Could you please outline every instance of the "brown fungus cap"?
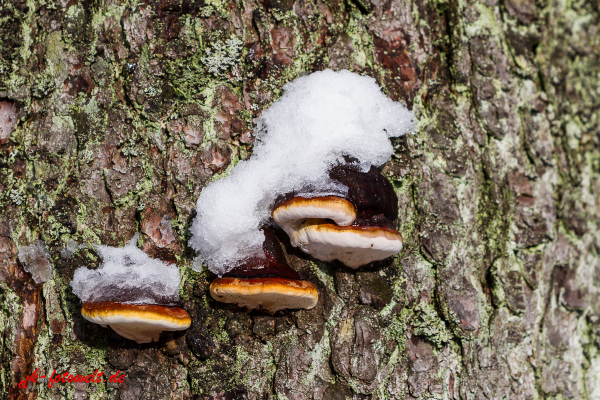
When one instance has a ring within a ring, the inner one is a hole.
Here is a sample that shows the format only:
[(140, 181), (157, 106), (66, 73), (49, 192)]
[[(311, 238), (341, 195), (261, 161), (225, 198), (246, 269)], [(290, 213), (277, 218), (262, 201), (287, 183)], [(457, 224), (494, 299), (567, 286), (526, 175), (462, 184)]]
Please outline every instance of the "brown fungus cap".
[(256, 309), (262, 309), (272, 314), (284, 309), (311, 309), (318, 303), (318, 291), (313, 283), (301, 279), (297, 272), (288, 266), (285, 260), (285, 256), (274, 234), (268, 230), (264, 230), (265, 238), (263, 245), (264, 257), (253, 257), (243, 264), (231, 270), (223, 277), (212, 282), (210, 286), (210, 295), (219, 302), (235, 304), (240, 307), (244, 307), (249, 310)]
[(145, 343), (158, 342), (161, 331), (177, 331), (187, 329), (191, 323), (190, 315), (182, 308), (156, 305), (141, 305), (110, 302), (102, 303), (84, 303), (81, 312), (83, 317), (87, 320), (105, 327), (109, 326), (120, 335), (128, 339), (134, 340), (138, 343)]
[(398, 215), (398, 199), (392, 185), (389, 181), (376, 167), (372, 166), (368, 172), (362, 172), (355, 166), (350, 164), (333, 166), (329, 172), (331, 179), (349, 188), (345, 198), (355, 206), (358, 219), (368, 220), (378, 215), (385, 217), (390, 221), (397, 219)]
[(400, 252), (402, 248), (402, 237), (393, 227), (391, 221), (397, 217), (397, 197), (389, 181), (374, 167), (365, 173), (350, 165), (334, 166), (330, 171), (330, 177), (348, 187), (347, 198), (331, 196), (310, 198), (296, 197), (287, 200), (277, 205), (272, 214), (274, 220), (289, 235), (291, 244), (318, 260), (327, 261), (338, 260), (350, 268), (357, 268), (374, 261), (382, 260)]

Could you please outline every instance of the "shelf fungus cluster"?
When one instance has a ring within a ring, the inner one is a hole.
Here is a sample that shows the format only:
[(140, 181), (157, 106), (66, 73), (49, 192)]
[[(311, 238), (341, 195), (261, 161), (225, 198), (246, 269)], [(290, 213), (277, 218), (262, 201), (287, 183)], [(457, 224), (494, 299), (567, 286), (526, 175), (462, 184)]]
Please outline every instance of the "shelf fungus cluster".
[(402, 248), (402, 236), (392, 227), (392, 221), (397, 218), (397, 197), (389, 181), (373, 166), (366, 174), (351, 165), (334, 167), (329, 173), (332, 179), (341, 183), (349, 188), (346, 197), (332, 196), (314, 197), (310, 198), (301, 196), (294, 197), (277, 205), (272, 214), (273, 219), (288, 235), (293, 246), (298, 247), (304, 252), (321, 261), (329, 261), (338, 260), (348, 267), (357, 268), (369, 263), (385, 259), (399, 252)]
[(215, 300), (253, 309), (263, 309), (271, 313), (284, 309), (312, 308), (317, 304), (318, 294), (314, 284), (303, 279), (287, 265), (278, 240), (265, 227), (277, 224), (289, 235), (291, 243), (314, 258), (325, 262), (337, 260), (353, 269), (389, 257), (402, 250), (402, 239), (391, 223), (397, 218), (397, 198), (392, 186), (377, 168), (387, 161), (394, 151), (389, 138), (404, 135), (414, 127), (414, 115), (403, 106), (385, 96), (373, 78), (362, 76), (346, 71), (335, 72), (327, 70), (311, 74), (286, 85), (283, 96), (257, 118), (256, 139), (252, 157), (237, 164), (228, 177), (213, 182), (203, 189), (196, 206), (197, 215), (192, 225), (190, 245), (199, 252), (199, 257), (218, 278), (210, 285), (210, 293)]
[(179, 300), (178, 294), (180, 278), (178, 268), (174, 265), (168, 265), (159, 260), (151, 258), (136, 246), (137, 234), (124, 247), (120, 248), (98, 245), (93, 246), (102, 258), (102, 264), (95, 271), (84, 267), (77, 269), (71, 284), (73, 291), (82, 301), (82, 316), (87, 320), (105, 327), (109, 326), (120, 335), (140, 343), (158, 342), (161, 331), (177, 331), (187, 329), (191, 323), (188, 313), (176, 305)]
[[(392, 225), (398, 214), (398, 200), (391, 184), (377, 169), (389, 159), (394, 149), (389, 138), (402, 136), (413, 129), (415, 116), (402, 105), (386, 97), (373, 79), (346, 71), (335, 72), (327, 70), (310, 74), (284, 86), (284, 95), (256, 119), (255, 142), (252, 157), (239, 162), (227, 177), (210, 183), (201, 192), (196, 207), (197, 214), (191, 227), (190, 246), (198, 251), (201, 262), (219, 277), (210, 284), (210, 294), (217, 301), (272, 313), (287, 309), (312, 309), (319, 303), (317, 287), (289, 266), (279, 241), (271, 229), (278, 225), (289, 236), (291, 244), (316, 259), (327, 262), (336, 260), (353, 269), (397, 254), (402, 248), (402, 238)], [(79, 268), (75, 273), (71, 284), (73, 291), (82, 301), (82, 316), (89, 321), (111, 328), (122, 336), (140, 343), (157, 342), (162, 331), (186, 330), (191, 322), (188, 313), (177, 305), (180, 280), (178, 267), (151, 258), (136, 246), (137, 234), (123, 248), (93, 245), (103, 261), (97, 269)], [(200, 263), (195, 263), (194, 269), (200, 270)]]

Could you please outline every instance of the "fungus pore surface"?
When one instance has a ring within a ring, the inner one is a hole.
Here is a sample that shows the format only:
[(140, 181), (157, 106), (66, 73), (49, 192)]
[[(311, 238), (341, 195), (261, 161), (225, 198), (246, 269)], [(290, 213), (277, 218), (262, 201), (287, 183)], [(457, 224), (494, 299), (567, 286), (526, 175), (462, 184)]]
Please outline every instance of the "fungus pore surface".
[(389, 138), (404, 135), (414, 126), (414, 115), (398, 102), (394, 102), (383, 94), (373, 78), (362, 76), (346, 71), (337, 72), (326, 70), (303, 77), (285, 85), (283, 96), (256, 119), (255, 135), (256, 139), (252, 157), (248, 160), (239, 162), (228, 177), (213, 182), (203, 189), (197, 203), (197, 216), (192, 224), (190, 245), (199, 252), (202, 260), (214, 273), (221, 276), (250, 258), (263, 255), (264, 234), (259, 228), (269, 220), (272, 208), (280, 195), (291, 194), (306, 197), (334, 195), (343, 197), (349, 192), (346, 186), (330, 177), (329, 172), (332, 166), (348, 163), (349, 158), (358, 170), (365, 172), (386, 162), (393, 152)]

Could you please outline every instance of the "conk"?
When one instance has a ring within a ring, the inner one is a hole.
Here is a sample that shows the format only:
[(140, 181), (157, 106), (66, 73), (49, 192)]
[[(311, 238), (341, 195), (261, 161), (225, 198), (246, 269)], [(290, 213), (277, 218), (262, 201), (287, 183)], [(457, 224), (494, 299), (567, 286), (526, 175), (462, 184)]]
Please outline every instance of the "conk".
[(351, 165), (335, 166), (330, 172), (330, 177), (348, 187), (346, 198), (333, 196), (306, 198), (302, 197), (294, 197), (276, 206), (272, 214), (273, 219), (288, 235), (293, 246), (298, 247), (304, 252), (321, 261), (330, 261), (337, 260), (349, 267), (356, 268), (374, 261), (382, 260), (400, 252), (402, 248), (402, 236), (392, 227), (392, 221), (397, 218), (397, 197), (389, 181), (373, 166), (366, 174)]
[(236, 304), (240, 307), (245, 307), (249, 310), (256, 309), (263, 309), (271, 314), (284, 309), (311, 309), (318, 303), (318, 293), (314, 284), (301, 278), (298, 273), (289, 267), (286, 262), (285, 256), (275, 235), (268, 230), (264, 230), (265, 240), (263, 246), (264, 256), (251, 258), (242, 265), (231, 270), (222, 278), (217, 279), (210, 284), (210, 294), (217, 301)]
[(83, 302), (82, 316), (87, 320), (105, 327), (109, 326), (120, 335), (140, 343), (157, 342), (162, 331), (186, 330), (192, 324), (188, 312), (175, 305), (179, 300), (178, 292), (180, 280), (177, 266), (166, 264), (159, 260), (151, 258), (136, 246), (138, 233), (122, 248), (94, 245), (102, 260), (101, 266), (93, 271), (83, 267), (76, 270), (71, 284), (73, 291)]

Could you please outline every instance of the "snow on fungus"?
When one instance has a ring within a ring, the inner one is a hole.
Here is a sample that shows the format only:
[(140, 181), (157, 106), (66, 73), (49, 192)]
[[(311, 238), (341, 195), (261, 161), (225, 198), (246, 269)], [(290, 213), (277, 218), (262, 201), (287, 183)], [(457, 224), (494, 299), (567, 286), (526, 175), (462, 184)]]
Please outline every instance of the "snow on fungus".
[(281, 195), (291, 194), (308, 198), (333, 195), (344, 198), (349, 188), (328, 176), (332, 166), (346, 163), (349, 158), (358, 170), (365, 172), (386, 162), (394, 150), (388, 138), (402, 136), (414, 127), (414, 115), (398, 102), (394, 102), (383, 94), (373, 78), (362, 76), (346, 71), (337, 72), (325, 70), (298, 79), (285, 85), (283, 96), (258, 118), (255, 133), (256, 139), (252, 157), (248, 160), (239, 162), (228, 177), (213, 182), (203, 189), (196, 204), (197, 216), (192, 224), (190, 245), (199, 252), (201, 258), (213, 272), (220, 276), (252, 257), (263, 255), (264, 234), (259, 228), (269, 220), (273, 206)]
[(177, 265), (169, 265), (159, 260), (151, 258), (136, 246), (138, 233), (122, 248), (99, 245), (93, 245), (103, 260), (98, 268), (93, 270), (83, 267), (76, 270), (71, 284), (73, 291), (83, 302), (82, 314), (85, 319), (104, 326), (108, 325), (120, 335), (141, 343), (157, 341), (161, 330), (186, 330), (191, 322), (186, 310), (174, 306), (179, 300), (178, 294), (180, 279)]
[(29, 246), (19, 247), (18, 250), (18, 258), (25, 270), (31, 274), (37, 284), (46, 282), (52, 278), (52, 266), (49, 260), (49, 255), (45, 247), (45, 242), (38, 240)]
[(76, 270), (71, 284), (73, 291), (84, 303), (117, 302), (128, 304), (173, 304), (179, 300), (178, 294), (180, 279), (177, 265), (169, 265), (157, 259), (151, 258), (140, 249), (136, 245), (139, 234), (137, 234), (123, 247), (113, 247), (101, 245), (92, 245), (102, 258), (101, 266), (94, 270), (83, 267)]

